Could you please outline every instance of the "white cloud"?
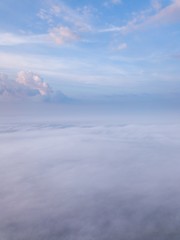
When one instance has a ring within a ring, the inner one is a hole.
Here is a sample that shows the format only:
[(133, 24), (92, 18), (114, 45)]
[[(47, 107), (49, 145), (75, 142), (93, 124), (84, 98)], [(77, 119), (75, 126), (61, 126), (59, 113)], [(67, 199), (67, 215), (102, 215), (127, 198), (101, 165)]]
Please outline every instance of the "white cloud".
[(47, 95), (51, 93), (52, 93), (52, 91), (48, 84), (45, 82), (43, 80), (38, 74), (32, 72), (28, 72), (20, 71), (17, 75), (16, 82), (19, 84), (21, 84), (28, 87), (29, 88), (39, 91), (40, 95)]
[(27, 103), (27, 101), (45, 102), (54, 103), (68, 102), (72, 100), (65, 95), (59, 90), (57, 91), (53, 91), (49, 85), (41, 78), (39, 74), (31, 72), (23, 71), (19, 71), (17, 75), (16, 79), (11, 78), (6, 74), (0, 73), (0, 102), (7, 102), (7, 101), (12, 103), (18, 101), (22, 102), (23, 101)]
[(121, 43), (121, 45), (120, 43), (116, 49), (120, 51), (126, 49), (127, 49), (128, 46), (127, 43)]
[(68, 42), (77, 41), (79, 38), (77, 34), (70, 30), (70, 28), (61, 26), (62, 27), (57, 27), (50, 30), (49, 35), (50, 37), (56, 44), (61, 45), (68, 43)]
[(30, 72), (26, 72), (22, 71), (17, 74), (17, 76), (16, 80), (12, 80), (8, 78), (8, 75), (2, 74), (0, 76), (0, 95), (4, 97), (24, 97), (43, 96), (47, 96), (53, 93), (53, 92), (47, 83), (43, 81), (41, 77), (37, 74)]
[(28, 35), (16, 34), (9, 32), (1, 32), (0, 35), (0, 46), (9, 46), (25, 44), (38, 44), (47, 43), (48, 40), (46, 35)]
[(0, 45), (5, 45), (3, 46), (10, 45), (14, 45), (23, 44), (28, 42), (28, 39), (25, 37), (20, 36), (12, 34), (13, 33), (0, 33)]

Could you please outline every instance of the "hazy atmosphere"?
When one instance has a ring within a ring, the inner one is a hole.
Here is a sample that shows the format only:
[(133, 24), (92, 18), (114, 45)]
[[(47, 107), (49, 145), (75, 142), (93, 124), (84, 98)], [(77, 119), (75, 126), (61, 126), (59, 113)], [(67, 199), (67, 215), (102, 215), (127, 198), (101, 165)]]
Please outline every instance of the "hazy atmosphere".
[(21, 1), (8, 0), (0, 2), (0, 240), (180, 240), (180, 192), (179, 188), (180, 176), (180, 72), (179, 66), (180, 56), (180, 0), (146, 0), (142, 1), (122, 0), (81, 1), (41, 0), (25, 0)]

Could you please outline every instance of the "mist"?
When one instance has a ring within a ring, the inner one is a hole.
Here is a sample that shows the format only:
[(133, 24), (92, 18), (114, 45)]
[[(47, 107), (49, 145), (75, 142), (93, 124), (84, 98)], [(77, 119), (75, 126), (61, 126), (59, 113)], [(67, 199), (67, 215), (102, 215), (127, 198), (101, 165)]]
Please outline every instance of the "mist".
[(179, 173), (180, 145), (179, 137), (180, 133), (179, 114), (170, 112), (150, 113), (125, 111), (109, 112), (99, 108), (95, 109), (79, 106), (53, 106), (46, 104), (37, 108), (21, 106), (14, 108), (9, 106), (6, 108), (1, 106), (0, 129), (0, 210), (0, 240), (38, 240), (43, 239), (60, 240), (107, 240), (111, 239), (134, 240), (164, 240), (168, 239), (179, 240), (180, 232), (180, 194), (179, 187), (180, 177)]

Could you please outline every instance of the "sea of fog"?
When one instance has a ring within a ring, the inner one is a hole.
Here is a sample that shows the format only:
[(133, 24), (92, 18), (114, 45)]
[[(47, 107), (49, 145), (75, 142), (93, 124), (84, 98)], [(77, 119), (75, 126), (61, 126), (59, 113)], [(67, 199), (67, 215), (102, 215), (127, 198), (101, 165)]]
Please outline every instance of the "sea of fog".
[(115, 112), (98, 109), (89, 111), (88, 107), (81, 108), (65, 107), (60, 108), (49, 106), (40, 110), (29, 107), (17, 109), (11, 106), (7, 108), (1, 108), (0, 125), (0, 240), (171, 240), (180, 240), (180, 234), (180, 119), (179, 115), (171, 112), (160, 112), (136, 111)]

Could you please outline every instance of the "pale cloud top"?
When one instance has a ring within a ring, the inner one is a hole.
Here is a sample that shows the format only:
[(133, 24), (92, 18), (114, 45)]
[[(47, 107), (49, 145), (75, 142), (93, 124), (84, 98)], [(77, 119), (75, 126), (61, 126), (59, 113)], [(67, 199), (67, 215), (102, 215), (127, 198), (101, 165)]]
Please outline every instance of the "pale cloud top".
[[(1, 215), (0, 222), (0, 238), (19, 240), (20, 239), (50, 239), (59, 240), (59, 238), (81, 240), (129, 239), (133, 240), (156, 239), (163, 240), (171, 237), (178, 240), (179, 234), (180, 202), (179, 184), (180, 180), (179, 170), (180, 148), (179, 136), (180, 132), (180, 125), (178, 119), (171, 115), (164, 115), (159, 118), (151, 115), (144, 116), (128, 115), (112, 115), (108, 118), (94, 116), (87, 108), (83, 116), (78, 110), (74, 114), (69, 110), (68, 114), (61, 108), (55, 108), (56, 114), (54, 118), (53, 112), (48, 111), (48, 107), (36, 106), (36, 117), (31, 109), (26, 109), (19, 117), (15, 116), (16, 121), (12, 123), (12, 117), (1, 120), (0, 129), (0, 150), (1, 154), (0, 169), (4, 170), (0, 174), (1, 201), (0, 208)], [(15, 115), (12, 110), (10, 116)]]

